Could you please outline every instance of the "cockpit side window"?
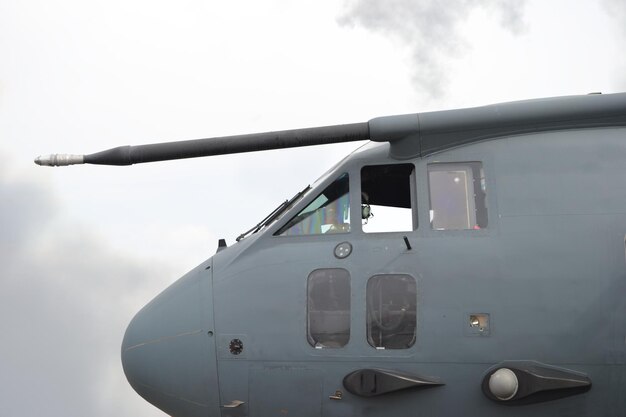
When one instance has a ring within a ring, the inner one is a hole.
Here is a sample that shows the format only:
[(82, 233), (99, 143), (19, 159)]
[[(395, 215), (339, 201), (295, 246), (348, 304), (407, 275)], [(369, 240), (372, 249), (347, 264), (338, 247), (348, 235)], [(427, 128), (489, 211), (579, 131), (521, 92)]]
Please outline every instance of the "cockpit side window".
[(274, 234), (279, 236), (302, 235), (328, 234), (337, 233), (345, 233), (350, 231), (350, 208), (349, 185), (349, 175), (345, 173), (332, 183), (308, 205), (295, 216), (278, 231)]
[(411, 231), (417, 228), (417, 224), (413, 199), (415, 186), (415, 168), (412, 163), (400, 164), (364, 166), (361, 170), (361, 206), (362, 230), (367, 233), (378, 232)]
[(438, 163), (428, 164), (428, 175), (430, 199), (430, 218), (432, 230), (457, 230), (472, 229), (476, 230), (486, 228), (488, 223), (486, 201), (486, 183), (481, 162), (461, 162), (457, 163)]

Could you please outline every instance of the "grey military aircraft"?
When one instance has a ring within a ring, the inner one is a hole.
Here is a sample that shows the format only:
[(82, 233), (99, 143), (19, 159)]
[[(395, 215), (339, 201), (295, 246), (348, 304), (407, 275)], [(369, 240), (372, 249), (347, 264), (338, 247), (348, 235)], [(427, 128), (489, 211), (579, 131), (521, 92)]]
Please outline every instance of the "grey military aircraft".
[(315, 182), (287, 200), (230, 246), (220, 240), (216, 254), (179, 279), (142, 309), (129, 324), (122, 344), (122, 362), (128, 381), (142, 397), (171, 416), (625, 416), (626, 407), (626, 93), (603, 95), (597, 94), (515, 102), (482, 107), (375, 118), (365, 123), (116, 148), (86, 156), (56, 155), (36, 158), (37, 164), (57, 166), (81, 163), (118, 165), (370, 139)]

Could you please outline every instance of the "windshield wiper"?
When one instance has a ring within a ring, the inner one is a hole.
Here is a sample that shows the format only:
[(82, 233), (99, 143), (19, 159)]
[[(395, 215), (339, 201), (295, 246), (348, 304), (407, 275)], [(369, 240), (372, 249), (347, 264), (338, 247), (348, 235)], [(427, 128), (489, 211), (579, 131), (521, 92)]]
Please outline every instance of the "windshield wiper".
[(264, 227), (270, 224), (288, 208), (312, 187), (309, 185), (299, 192), (290, 199), (283, 202), (268, 215), (260, 222), (256, 225), (247, 231), (238, 236), (235, 240), (238, 242), (250, 234), (256, 233)]

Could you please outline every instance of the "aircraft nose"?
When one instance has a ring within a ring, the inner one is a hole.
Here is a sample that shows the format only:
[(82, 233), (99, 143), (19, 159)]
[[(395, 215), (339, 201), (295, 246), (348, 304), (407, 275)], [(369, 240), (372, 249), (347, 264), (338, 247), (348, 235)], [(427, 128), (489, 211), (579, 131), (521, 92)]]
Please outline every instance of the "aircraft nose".
[(192, 271), (164, 291), (137, 313), (127, 328), (122, 345), (122, 363), (127, 379), (136, 392), (149, 402), (168, 414), (178, 416), (201, 416), (211, 415), (210, 407), (212, 400), (210, 391), (215, 391), (216, 387), (209, 386), (215, 382), (211, 376), (210, 363), (216, 359), (210, 357), (210, 343), (214, 343), (207, 334), (211, 318), (205, 315), (207, 302), (212, 298), (207, 295), (210, 289), (207, 274)]

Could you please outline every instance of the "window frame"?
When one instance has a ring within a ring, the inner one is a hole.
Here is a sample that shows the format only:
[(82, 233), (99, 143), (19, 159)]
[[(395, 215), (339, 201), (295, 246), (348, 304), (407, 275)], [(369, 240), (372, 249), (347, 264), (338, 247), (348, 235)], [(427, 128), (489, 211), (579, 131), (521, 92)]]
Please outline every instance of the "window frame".
[[(359, 231), (364, 235), (375, 235), (380, 233), (389, 234), (393, 233), (400, 234), (412, 233), (418, 231), (419, 225), (418, 188), (418, 178), (417, 174), (418, 168), (418, 164), (411, 160), (401, 162), (385, 161), (375, 162), (359, 165), (357, 171), (358, 175), (354, 174), (356, 178), (355, 179), (358, 184), (358, 193), (355, 191), (355, 200), (358, 199), (358, 205), (354, 206), (358, 216), (353, 220), (352, 230), (357, 230), (356, 224), (358, 221), (359, 227)], [(412, 221), (411, 230), (397, 231), (372, 231), (368, 232), (363, 229), (363, 224), (361, 215), (362, 195), (363, 190), (362, 183), (362, 170), (367, 167), (392, 166), (396, 165), (412, 165), (413, 168), (409, 177), (410, 196), (411, 208), (411, 217)]]

